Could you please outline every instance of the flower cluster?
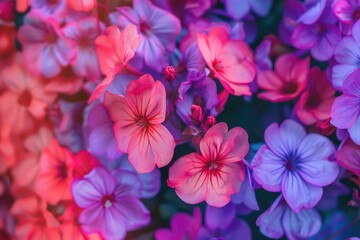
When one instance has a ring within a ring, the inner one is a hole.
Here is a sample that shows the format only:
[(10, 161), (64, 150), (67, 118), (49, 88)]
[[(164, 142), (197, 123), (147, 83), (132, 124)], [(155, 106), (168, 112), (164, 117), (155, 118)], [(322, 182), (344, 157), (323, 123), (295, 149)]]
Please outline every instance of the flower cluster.
[(354, 0), (97, 0), (2, 0), (0, 7), (0, 239), (154, 239), (158, 240), (255, 239), (359, 239), (360, 222), (360, 0)]

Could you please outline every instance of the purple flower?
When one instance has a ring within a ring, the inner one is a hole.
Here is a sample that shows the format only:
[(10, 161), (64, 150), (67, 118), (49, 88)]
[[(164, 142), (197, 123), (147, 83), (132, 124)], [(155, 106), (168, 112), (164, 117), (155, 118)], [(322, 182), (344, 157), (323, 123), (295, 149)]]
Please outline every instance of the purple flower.
[(186, 81), (181, 83), (179, 89), (179, 98), (176, 104), (176, 111), (179, 116), (188, 126), (192, 126), (192, 120), (190, 119), (191, 111), (191, 106), (194, 104), (199, 106), (203, 109), (203, 113), (207, 115), (217, 115), (215, 108), (218, 103), (217, 90), (215, 82), (211, 79), (206, 77), (206, 73), (200, 73), (196, 71), (190, 71), (190, 72)]
[(74, 72), (80, 77), (87, 77), (91, 81), (98, 81), (100, 78), (100, 70), (98, 61), (96, 53), (95, 40), (99, 36), (98, 27), (103, 30), (105, 28), (104, 25), (95, 18), (91, 17), (87, 17), (78, 21), (74, 21), (68, 25), (64, 29), (64, 33), (66, 37), (76, 42), (78, 53), (76, 60), (73, 66)]
[(241, 1), (235, 0), (224, 0), (226, 11), (230, 17), (236, 20), (242, 19), (245, 16), (252, 10), (253, 11), (258, 15), (263, 17), (267, 15), (269, 12), (271, 8), (272, 4), (272, 0), (245, 0)]
[(246, 240), (251, 239), (251, 229), (245, 221), (236, 218), (236, 207), (230, 203), (225, 206), (221, 208), (214, 207), (207, 205), (205, 215), (205, 226), (201, 227), (196, 239), (199, 240), (217, 239), (228, 240), (239, 239), (240, 235), (242, 240)]
[(331, 118), (332, 116), (331, 123), (336, 127), (342, 129), (347, 129), (349, 133), (351, 138), (356, 144), (360, 145), (360, 74), (360, 69), (354, 72), (348, 76), (344, 83), (343, 90), (343, 95), (336, 98), (334, 103), (332, 107)]
[(333, 56), (335, 48), (337, 44), (341, 39), (341, 32), (335, 24), (336, 20), (332, 13), (331, 6), (331, 1), (322, 0), (320, 1), (310, 1), (315, 3), (311, 5), (305, 13), (298, 19), (299, 25), (297, 25), (293, 32), (291, 37), (291, 41), (292, 45), (299, 49), (310, 50), (312, 56), (316, 59), (320, 61), (324, 61), (328, 60)]
[(91, 172), (86, 175), (81, 179), (75, 179), (72, 184), (71, 188), (74, 201), (79, 207), (83, 209), (79, 217), (79, 221), (85, 233), (92, 233), (99, 232), (105, 239), (124, 239), (127, 231), (134, 230), (146, 225), (150, 222), (150, 214), (143, 204), (139, 199), (141, 186), (136, 174), (123, 170), (114, 171), (112, 175), (104, 169), (96, 166)]
[(265, 131), (265, 144), (258, 150), (251, 163), (253, 170), (253, 178), (265, 189), (272, 192), (282, 192), (286, 201), (295, 212), (314, 207), (319, 201), (323, 193), (322, 187), (331, 184), (336, 178), (339, 172), (339, 167), (335, 161), (331, 161), (334, 153), (335, 149), (331, 141), (322, 135), (316, 134), (306, 134), (305, 129), (298, 123), (293, 120), (289, 119), (283, 122), (280, 127), (277, 123), (271, 124)]
[(118, 8), (118, 12), (109, 17), (116, 20), (114, 24), (119, 25), (120, 29), (124, 29), (127, 25), (131, 23), (137, 26), (138, 31), (142, 38), (141, 42), (136, 51), (137, 55), (134, 57), (141, 60), (144, 59), (145, 64), (159, 71), (167, 65), (167, 55), (175, 49), (175, 38), (179, 35), (181, 27), (178, 19), (173, 15), (155, 6), (148, 0), (133, 0), (133, 8), (123, 7)]
[(345, 80), (349, 74), (360, 67), (360, 20), (354, 26), (352, 30), (352, 36), (342, 38), (338, 44), (335, 51), (335, 60), (339, 63), (333, 66), (332, 71), (332, 84), (336, 89), (341, 90)]
[(171, 220), (170, 225), (171, 229), (166, 229), (164, 228), (156, 230), (155, 235), (155, 240), (183, 240), (185, 239), (194, 240), (198, 232), (202, 222), (200, 209), (198, 207), (194, 209), (193, 216), (185, 213), (178, 213), (173, 216)]
[(123, 155), (123, 153), (119, 152), (116, 147), (116, 140), (113, 131), (113, 122), (104, 106), (100, 103), (88, 107), (87, 112), (84, 123), (83, 129), (84, 137), (86, 141), (88, 151), (98, 157), (105, 156), (107, 160), (113, 160)]
[(77, 52), (75, 47), (75, 43), (64, 37), (63, 31), (60, 28), (59, 23), (55, 18), (51, 17), (46, 18), (46, 17), (37, 13), (27, 14), (25, 20), (25, 24), (21, 26), (18, 32), (18, 38), (23, 48), (23, 52), (26, 65), (29, 66), (29, 70), (37, 75), (41, 73), (41, 74), (48, 78), (56, 76), (61, 72), (61, 68), (69, 64), (75, 59)]
[(270, 208), (263, 213), (257, 218), (256, 225), (260, 227), (261, 233), (270, 238), (280, 238), (286, 235), (287, 239), (293, 240), (300, 239), (307, 239), (316, 234), (320, 230), (321, 226), (321, 218), (319, 213), (314, 209), (301, 210), (301, 211), (297, 213), (293, 211), (286, 203), (281, 194), (275, 201)]

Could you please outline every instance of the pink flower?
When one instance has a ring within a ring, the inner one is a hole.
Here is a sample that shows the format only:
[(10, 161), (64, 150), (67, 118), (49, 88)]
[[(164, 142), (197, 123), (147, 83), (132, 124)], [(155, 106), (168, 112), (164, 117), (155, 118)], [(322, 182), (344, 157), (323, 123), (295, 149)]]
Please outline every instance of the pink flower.
[(253, 53), (247, 44), (241, 40), (230, 40), (228, 31), (222, 27), (215, 27), (210, 31), (208, 35), (202, 34), (197, 34), (197, 42), (200, 50), (206, 62), (212, 73), (220, 82), (228, 92), (234, 95), (251, 95), (250, 89), (248, 84), (253, 81), (256, 73), (253, 57)]
[(354, 173), (358, 176), (360, 177), (360, 146), (355, 143), (349, 138), (342, 143), (342, 144), (336, 154), (336, 159), (339, 164), (344, 168)]
[(61, 238), (59, 229), (60, 225), (56, 218), (47, 210), (45, 202), (41, 202), (38, 198), (34, 196), (22, 198), (16, 200), (12, 206), (10, 211), (16, 218), (18, 223), (16, 226), (15, 233), (16, 239), (47, 239), (60, 240)]
[(75, 22), (75, 21), (68, 25), (64, 29), (64, 35), (68, 38), (76, 42), (78, 53), (77, 57), (72, 67), (75, 73), (80, 77), (86, 77), (88, 80), (97, 82), (100, 78), (100, 69), (98, 61), (96, 54), (96, 50), (95, 41), (100, 33), (99, 30), (103, 31), (105, 28), (104, 24), (100, 22), (94, 17), (87, 17)]
[(30, 74), (25, 71), (23, 65), (15, 63), (2, 70), (0, 74), (2, 80), (7, 88), (7, 90), (0, 95), (0, 115), (2, 116), (1, 123), (4, 127), (6, 127), (15, 133), (23, 133), (31, 131), (39, 120), (43, 120), (45, 117), (45, 111), (49, 104), (54, 101), (56, 94), (44, 92), (44, 83), (41, 79), (32, 77)]
[(61, 70), (60, 74), (50, 79), (49, 80), (45, 87), (45, 91), (51, 93), (71, 95), (76, 94), (83, 86), (83, 78), (76, 75), (70, 66), (67, 66)]
[(159, 168), (165, 166), (171, 161), (174, 152), (175, 144), (173, 137), (169, 131), (161, 123), (165, 121), (166, 105), (166, 93), (163, 84), (159, 81), (155, 82), (151, 75), (147, 74), (129, 83), (127, 87), (125, 96), (115, 95), (108, 92), (105, 95), (104, 104), (108, 111), (111, 119), (115, 122), (114, 127), (114, 131), (117, 142), (117, 146), (119, 151), (128, 153), (129, 162), (133, 165), (137, 172), (142, 173), (150, 172), (154, 169), (156, 164)]
[(242, 162), (249, 149), (248, 136), (244, 129), (237, 127), (233, 128), (228, 133), (228, 128), (226, 123), (218, 123), (209, 129), (206, 133), (204, 137), (200, 142), (200, 153), (192, 153), (184, 156), (179, 159), (170, 167), (168, 185), (175, 189), (178, 196), (185, 202), (191, 204), (196, 204), (205, 200), (210, 206), (221, 207), (230, 202), (230, 195), (239, 192), (245, 176), (245, 170)]
[(105, 34), (100, 36), (96, 40), (96, 51), (99, 59), (100, 67), (101, 72), (107, 76), (96, 88), (93, 93), (89, 100), (90, 102), (99, 97), (100, 93), (104, 91), (107, 86), (111, 83), (114, 78), (115, 74), (121, 71), (126, 65), (130, 59), (134, 56), (136, 48), (140, 43), (141, 38), (137, 33), (136, 27), (130, 23), (121, 33), (118, 28), (114, 26), (110, 26), (105, 30)]
[(309, 83), (307, 88), (301, 95), (298, 101), (295, 106), (295, 111), (300, 120), (305, 124), (309, 125), (330, 118), (332, 105), (335, 99), (335, 91), (329, 83), (326, 76), (326, 73), (322, 71), (317, 67), (311, 69), (309, 76)]
[(73, 167), (74, 157), (70, 150), (67, 149), (60, 146), (57, 140), (53, 140), (46, 149), (44, 149), (40, 159), (40, 163), (39, 174), (35, 180), (35, 192), (45, 200), (49, 203), (53, 205), (57, 204), (61, 200), (70, 200), (71, 198), (70, 185), (73, 178)]
[(92, 10), (95, 6), (96, 5), (96, 1), (94, 0), (67, 0), (68, 5), (73, 9), (77, 11), (88, 11)]
[(258, 94), (258, 97), (272, 102), (279, 102), (288, 101), (295, 98), (303, 91), (307, 84), (309, 71), (310, 60), (309, 58), (303, 59), (298, 59), (295, 55), (291, 54), (285, 54), (276, 59), (275, 65), (275, 71), (270, 70), (266, 70), (259, 73), (257, 79), (259, 87), (265, 91)]
[(74, 43), (68, 39), (64, 37), (63, 31), (61, 30), (59, 22), (54, 17), (47, 17), (37, 13), (33, 13), (26, 16), (24, 25), (19, 28), (18, 35), (18, 39), (22, 46), (25, 61), (30, 70), (35, 74), (41, 74), (48, 78), (53, 77), (59, 74), (62, 68), (72, 62), (75, 58), (77, 53)]

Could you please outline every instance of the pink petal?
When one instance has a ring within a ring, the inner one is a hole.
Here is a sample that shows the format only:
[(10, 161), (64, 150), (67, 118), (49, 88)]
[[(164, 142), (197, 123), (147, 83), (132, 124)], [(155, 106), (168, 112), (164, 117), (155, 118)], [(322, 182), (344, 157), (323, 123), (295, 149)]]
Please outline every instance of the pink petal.
[(226, 134), (228, 130), (227, 124), (223, 122), (217, 124), (213, 126), (208, 130), (203, 138), (200, 142), (200, 148), (201, 154), (207, 158), (208, 159), (213, 160), (217, 159), (219, 152), (220, 152), (222, 143)]

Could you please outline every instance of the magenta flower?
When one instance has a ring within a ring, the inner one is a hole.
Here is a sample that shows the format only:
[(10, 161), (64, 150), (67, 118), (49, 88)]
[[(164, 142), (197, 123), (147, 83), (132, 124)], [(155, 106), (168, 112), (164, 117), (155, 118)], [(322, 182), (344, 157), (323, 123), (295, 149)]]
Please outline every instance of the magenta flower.
[(18, 38), (23, 48), (23, 52), (26, 64), (35, 75), (41, 74), (48, 78), (56, 76), (60, 73), (62, 68), (70, 63), (75, 59), (77, 52), (75, 47), (75, 43), (64, 37), (63, 31), (61, 29), (58, 21), (52, 17), (46, 17), (37, 13), (27, 15), (25, 19), (25, 24), (18, 30)]
[(356, 144), (360, 144), (360, 75), (359, 77), (360, 70), (356, 70), (356, 71), (349, 75), (349, 77), (345, 80), (343, 88), (343, 95), (337, 97), (332, 107), (332, 111), (331, 116), (332, 117), (331, 124), (340, 129), (347, 129), (349, 133), (351, 138)]
[(352, 36), (345, 37), (341, 39), (336, 48), (335, 53), (335, 59), (338, 63), (332, 69), (332, 84), (336, 89), (341, 90), (343, 86), (345, 80), (349, 74), (360, 67), (360, 20), (352, 27)]
[(178, 213), (173, 216), (170, 222), (171, 229), (160, 229), (156, 230), (155, 235), (155, 240), (185, 240), (183, 239), (195, 240), (201, 225), (202, 220), (201, 216), (201, 212), (198, 207), (193, 210), (193, 217), (185, 213)]
[(205, 226), (201, 227), (196, 239), (199, 240), (218, 239), (229, 240), (238, 239), (241, 235), (241, 239), (246, 240), (251, 240), (251, 229), (245, 221), (236, 218), (236, 210), (235, 205), (230, 203), (225, 206), (221, 208), (213, 207), (207, 204), (205, 215)]
[(279, 239), (285, 235), (287, 239), (293, 240), (300, 239), (308, 239), (319, 231), (321, 227), (321, 217), (319, 213), (314, 209), (310, 209), (302, 210), (297, 213), (292, 210), (286, 203), (281, 195), (275, 200), (275, 201), (270, 208), (263, 213), (257, 218), (256, 225), (260, 227), (261, 233), (270, 238), (274, 238)]
[(140, 195), (140, 183), (135, 174), (124, 170), (119, 170), (110, 175), (106, 170), (96, 166), (91, 172), (86, 175), (81, 179), (75, 179), (72, 184), (71, 188), (74, 201), (79, 207), (83, 209), (79, 217), (79, 221), (85, 233), (93, 233), (98, 232), (106, 239), (124, 239), (127, 231), (134, 230), (146, 225), (150, 222), (150, 214), (143, 204), (139, 199)]
[(174, 50), (175, 46), (175, 38), (179, 35), (181, 27), (179, 21), (175, 16), (164, 10), (155, 6), (148, 0), (133, 0), (133, 8), (127, 7), (122, 7), (118, 8), (118, 12), (109, 17), (115, 19), (114, 24), (119, 26), (122, 30), (129, 24), (133, 24), (137, 26), (138, 31), (142, 38), (142, 40), (136, 51), (138, 55), (139, 59), (144, 59), (145, 64), (159, 71), (164, 67), (166, 67), (166, 55)]
[(338, 1), (334, 1), (333, 9), (335, 16), (339, 19), (340, 23), (345, 25), (350, 30), (351, 30), (356, 21), (360, 19), (360, 1), (358, 0), (336, 0)]
[(31, 11), (37, 11), (41, 13), (42, 14), (49, 16), (54, 16), (60, 19), (65, 17), (68, 11), (67, 2), (66, 0), (30, 0)]
[(282, 192), (286, 201), (292, 209), (296, 212), (314, 207), (321, 198), (323, 191), (322, 187), (329, 185), (335, 180), (339, 172), (339, 168), (336, 162), (331, 159), (335, 153), (335, 149), (331, 141), (325, 137), (318, 134), (306, 134), (305, 129), (298, 123), (293, 120), (287, 119), (280, 126), (276, 123), (271, 124), (265, 131), (265, 144), (258, 150), (251, 163), (253, 170), (253, 176), (258, 183), (265, 189), (272, 192)]
[(99, 64), (96, 53), (95, 41), (99, 34), (98, 29), (99, 26), (102, 30), (105, 28), (104, 25), (95, 18), (89, 17), (76, 22), (75, 21), (68, 25), (64, 29), (64, 33), (66, 37), (76, 42), (78, 53), (77, 57), (73, 66), (74, 73), (80, 77), (87, 77), (88, 80), (96, 82), (100, 79), (100, 69)]

